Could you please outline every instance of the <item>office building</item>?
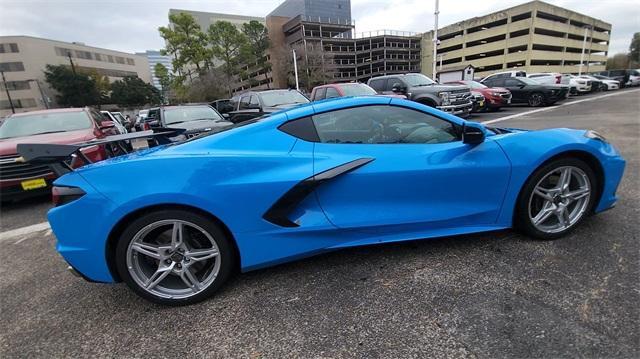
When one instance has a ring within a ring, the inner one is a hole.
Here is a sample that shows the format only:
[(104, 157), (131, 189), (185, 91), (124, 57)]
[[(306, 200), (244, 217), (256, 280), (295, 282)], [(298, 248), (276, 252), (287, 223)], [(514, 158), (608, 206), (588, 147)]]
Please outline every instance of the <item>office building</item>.
[(200, 27), (202, 31), (206, 32), (210, 25), (218, 21), (226, 21), (236, 25), (239, 29), (243, 23), (247, 23), (253, 20), (257, 21), (263, 24), (265, 23), (264, 17), (260, 17), (228, 14), (207, 12), (178, 9), (169, 9), (169, 15), (173, 15), (183, 13), (192, 16)]
[[(0, 69), (4, 74), (7, 86), (16, 112), (21, 112), (47, 108), (56, 106), (55, 97), (55, 90), (51, 89), (45, 81), (44, 72), (47, 65), (69, 65), (73, 64), (76, 71), (93, 72), (106, 76), (112, 82), (127, 76), (136, 76), (147, 82), (151, 83), (151, 75), (147, 58), (133, 54), (89, 46), (81, 43), (72, 43), (25, 36), (0, 36)], [(5, 89), (4, 83), (0, 82), (0, 117), (11, 114), (11, 107)]]
[(136, 55), (140, 56), (144, 56), (148, 59), (150, 74), (151, 72), (152, 83), (158, 90), (162, 90), (162, 85), (161, 87), (160, 80), (156, 77), (155, 70), (155, 66), (159, 63), (166, 67), (169, 73), (172, 73), (172, 62), (170, 56), (162, 55), (160, 51), (156, 50), (147, 50), (146, 52), (136, 53)]
[(307, 0), (286, 0), (266, 16), (268, 17), (275, 16), (279, 17), (292, 18), (299, 16), (308, 21), (332, 23), (351, 23), (351, 0), (333, 0), (329, 1)]
[[(611, 24), (595, 18), (540, 1), (532, 1), (520, 5), (486, 15), (465, 20), (439, 29), (437, 54), (438, 68), (442, 63), (442, 68), (449, 66), (474, 65), (476, 77), (483, 77), (491, 73), (513, 69), (521, 69), (528, 72), (545, 72), (578, 73), (582, 54), (583, 42), (586, 37), (583, 72), (595, 72), (604, 70), (607, 57), (610, 38)], [(433, 46), (433, 31), (422, 34), (422, 70), (427, 76), (432, 76)]]

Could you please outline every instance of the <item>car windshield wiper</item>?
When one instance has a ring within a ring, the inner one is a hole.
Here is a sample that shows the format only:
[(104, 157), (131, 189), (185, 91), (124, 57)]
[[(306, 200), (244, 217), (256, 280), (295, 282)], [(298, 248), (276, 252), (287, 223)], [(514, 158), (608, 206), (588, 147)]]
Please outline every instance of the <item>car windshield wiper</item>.
[(298, 104), (298, 102), (294, 102), (292, 103), (279, 103), (270, 105), (267, 107), (275, 107), (285, 105), (289, 105)]
[(47, 134), (56, 133), (67, 132), (64, 130), (57, 130), (53, 131), (48, 131), (32, 134), (33, 135)]

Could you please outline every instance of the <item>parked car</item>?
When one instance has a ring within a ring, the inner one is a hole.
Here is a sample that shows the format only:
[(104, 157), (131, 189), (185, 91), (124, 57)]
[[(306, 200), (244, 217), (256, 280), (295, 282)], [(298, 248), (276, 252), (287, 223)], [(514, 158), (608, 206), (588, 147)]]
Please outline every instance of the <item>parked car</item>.
[(540, 83), (545, 84), (559, 84), (570, 85), (570, 76), (565, 74), (557, 73), (530, 73), (526, 76), (535, 80)]
[(381, 94), (390, 95), (390, 94), (403, 95), (408, 99), (414, 101), (433, 107), (445, 112), (464, 117), (469, 115), (473, 105), (470, 90), (467, 86), (459, 85), (442, 85), (435, 82), (425, 75), (417, 73), (390, 75), (375, 77), (368, 80), (368, 85)]
[(496, 111), (503, 107), (507, 106), (511, 103), (512, 95), (508, 89), (499, 87), (489, 87), (479, 82), (470, 80), (460, 80), (452, 83), (465, 85), (469, 87), (472, 92), (477, 92), (483, 95), (485, 99), (485, 109), (489, 110)]
[(278, 90), (250, 91), (233, 97), (231, 100), (234, 110), (229, 113), (229, 119), (235, 123), (243, 122), (248, 120), (295, 106), (310, 102), (308, 98), (298, 91), (294, 89)]
[(491, 74), (480, 80), (480, 82), (484, 83), (484, 81), (491, 79), (501, 78), (518, 77), (527, 77), (527, 75), (526, 71), (518, 70), (512, 70), (508, 71), (504, 71)]
[(640, 69), (630, 69), (629, 72), (629, 78), (627, 82), (626, 81), (626, 86), (631, 86), (633, 87), (640, 86)]
[(125, 116), (120, 112), (117, 112), (111, 111), (111, 114), (126, 128), (127, 132), (131, 131), (134, 125), (133, 121), (129, 120), (127, 120)]
[(589, 75), (580, 75), (577, 77), (587, 80), (591, 82), (591, 92), (596, 92), (605, 91), (607, 90), (607, 86), (604, 82), (597, 78), (593, 76)]
[[(549, 240), (567, 235), (592, 215), (616, 206), (616, 191), (624, 173), (625, 161), (613, 146), (595, 131), (568, 129), (521, 130), (494, 128), (453, 116), (416, 102), (401, 99), (369, 96), (344, 98), (304, 105), (269, 116), (268, 120), (245, 123), (189, 141), (138, 154), (133, 159), (116, 158), (66, 174), (55, 183), (66, 192), (47, 216), (58, 242), (57, 249), (74, 271), (90, 281), (111, 283), (123, 280), (135, 293), (148, 300), (165, 305), (187, 305), (212, 297), (236, 269), (249, 271), (337, 249), (376, 244), (514, 228), (532, 237)], [(131, 189), (143, 176), (153, 180)]]
[(184, 133), (180, 135), (180, 139), (194, 137), (202, 133), (223, 128), (233, 124), (227, 120), (209, 105), (202, 105), (197, 105), (162, 106), (149, 109), (148, 117), (144, 124), (145, 130), (153, 128), (162, 127), (186, 129)]
[(142, 131), (144, 127), (144, 123), (146, 120), (148, 116), (148, 109), (143, 109), (145, 110), (140, 110), (136, 116), (134, 127), (136, 131)]
[(100, 112), (106, 120), (111, 121), (113, 122), (119, 134), (123, 134), (128, 133), (128, 132), (125, 126), (125, 122), (126, 122), (123, 117), (118, 117), (113, 113), (109, 111), (100, 111)]
[(591, 76), (601, 81), (607, 86), (603, 89), (606, 91), (616, 90), (620, 88), (620, 82), (616, 80), (614, 80), (605, 76), (595, 74)]
[[(314, 87), (310, 96), (311, 101), (316, 101), (333, 98), (348, 96), (356, 96), (379, 95), (374, 89), (367, 85), (362, 83), (336, 83), (334, 84), (328, 84)], [(390, 94), (391, 95), (382, 95), (392, 97), (407, 98), (404, 95)]]
[(234, 110), (233, 103), (232, 105), (231, 99), (220, 99), (214, 101), (209, 104), (212, 107), (221, 114), (224, 115)]
[[(13, 114), (6, 117), (0, 125), (0, 196), (3, 201), (17, 199), (50, 192), (50, 185), (56, 177), (50, 166), (16, 162), (19, 156), (16, 149), (18, 143), (37, 143), (70, 144), (103, 138), (108, 135), (118, 134), (114, 123), (104, 119), (103, 115), (96, 111), (88, 108), (70, 108), (27, 112)], [(106, 153), (103, 146), (93, 146), (82, 151), (92, 161), (99, 161), (106, 158)], [(69, 164), (76, 166), (80, 164), (80, 160), (76, 159)]]
[(591, 92), (592, 86), (591, 80), (582, 78), (574, 75), (569, 75), (570, 83), (569, 82), (570, 90), (570, 94), (582, 94)]
[[(633, 86), (635, 81), (635, 86), (640, 84), (640, 70), (622, 69), (613, 69), (609, 70), (602, 71), (597, 74), (601, 75), (606, 76), (612, 79), (620, 82), (621, 87)], [(631, 79), (633, 75), (636, 79)]]
[(569, 93), (569, 86), (563, 85), (548, 85), (542, 84), (532, 79), (525, 77), (508, 77), (506, 78), (492, 78), (487, 80), (483, 80), (483, 84), (492, 87), (502, 87), (508, 89), (512, 95), (512, 103), (527, 103), (530, 107), (550, 105), (559, 101), (566, 99)]

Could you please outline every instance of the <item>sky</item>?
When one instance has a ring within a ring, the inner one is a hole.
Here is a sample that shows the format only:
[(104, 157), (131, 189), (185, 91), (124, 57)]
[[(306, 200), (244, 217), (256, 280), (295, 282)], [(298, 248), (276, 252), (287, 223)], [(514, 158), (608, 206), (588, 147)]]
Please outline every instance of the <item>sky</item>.
[[(27, 35), (70, 42), (77, 41), (93, 46), (128, 52), (140, 52), (150, 49), (161, 49), (165, 43), (156, 29), (160, 26), (168, 24), (168, 12), (169, 8), (258, 16), (265, 16), (284, 0), (212, 0), (202, 1), (190, 0), (172, 1), (136, 0), (132, 1), (116, 0), (0, 0), (0, 35)], [(352, 0), (352, 17), (355, 21), (357, 33), (384, 29), (423, 32), (433, 29), (435, 0)], [(549, 3), (597, 18), (613, 25), (609, 55), (627, 51), (633, 32), (640, 31), (640, 1), (633, 0), (548, 0)], [(476, 16), (480, 16), (526, 2), (525, 0), (440, 0), (440, 27)]]

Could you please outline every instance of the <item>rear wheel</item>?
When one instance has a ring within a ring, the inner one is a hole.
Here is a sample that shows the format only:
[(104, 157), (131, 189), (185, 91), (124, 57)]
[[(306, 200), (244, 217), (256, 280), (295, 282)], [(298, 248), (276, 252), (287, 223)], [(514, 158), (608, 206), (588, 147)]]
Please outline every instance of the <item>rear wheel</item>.
[(228, 238), (214, 223), (204, 216), (184, 210), (162, 210), (145, 215), (132, 222), (121, 235), (116, 250), (116, 266), (123, 281), (138, 294), (148, 300), (164, 305), (182, 305), (195, 303), (210, 297), (228, 278), (234, 264), (233, 248)]
[(529, 106), (535, 107), (542, 106), (544, 103), (544, 98), (542, 94), (540, 93), (533, 93), (529, 95), (528, 102)]
[(530, 236), (542, 239), (556, 239), (573, 230), (576, 226), (591, 210), (595, 197), (595, 190), (597, 186), (595, 175), (589, 166), (583, 161), (573, 158), (564, 158), (548, 163), (536, 171), (526, 183), (518, 200), (517, 207), (516, 223), (520, 229)]

